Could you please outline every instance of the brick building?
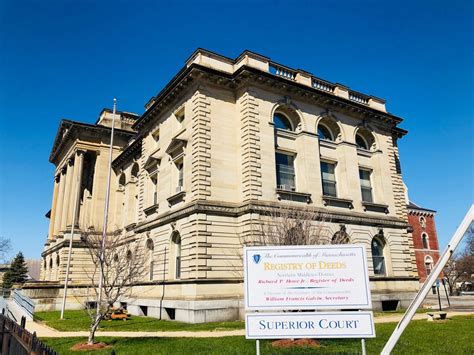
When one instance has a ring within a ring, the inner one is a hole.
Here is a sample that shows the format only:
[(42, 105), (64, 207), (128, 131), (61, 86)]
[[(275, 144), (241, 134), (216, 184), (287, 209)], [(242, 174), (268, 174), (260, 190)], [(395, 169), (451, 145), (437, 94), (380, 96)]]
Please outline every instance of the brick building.
[(431, 210), (421, 207), (410, 201), (407, 206), (408, 212), (408, 221), (413, 229), (412, 234), (416, 260), (417, 269), (420, 282), (424, 282), (438, 260), (440, 255), (435, 222), (434, 218), (436, 211)]

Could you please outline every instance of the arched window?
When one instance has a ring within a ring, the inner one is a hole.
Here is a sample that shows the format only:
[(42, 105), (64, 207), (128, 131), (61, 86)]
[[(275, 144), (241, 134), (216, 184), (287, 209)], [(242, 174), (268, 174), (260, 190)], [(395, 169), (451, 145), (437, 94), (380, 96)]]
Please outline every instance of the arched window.
[(331, 132), (328, 127), (327, 127), (321, 123), (318, 126), (318, 135), (320, 139), (334, 141), (334, 138)]
[(341, 138), (341, 130), (339, 126), (335, 120), (331, 117), (327, 116), (324, 116), (318, 123), (317, 130), (319, 139), (332, 141), (336, 141), (339, 138)]
[(49, 263), (49, 268), (52, 269), (53, 265), (53, 257), (51, 257)]
[(290, 120), (286, 115), (280, 112), (275, 112), (273, 117), (273, 121), (274, 123), (276, 128), (292, 131), (294, 131), (294, 129)]
[(60, 258), (59, 254), (57, 254), (56, 259), (56, 265), (59, 266), (60, 264)]
[(427, 277), (429, 274), (430, 276), (430, 274), (432, 270), (433, 260), (431, 256), (425, 256), (425, 268)]
[(364, 149), (368, 150), (369, 149), (368, 144), (364, 137), (363, 138), (360, 134), (356, 134), (356, 144), (358, 148)]
[(125, 189), (126, 179), (125, 175), (126, 174), (122, 173), (119, 178), (118, 187), (119, 190), (122, 191)]
[(429, 249), (428, 236), (426, 233), (423, 233), (422, 236), (422, 245), (424, 249)]
[(372, 254), (374, 274), (377, 275), (385, 275), (386, 271), (385, 269), (384, 250), (384, 244), (382, 240), (378, 237), (374, 237), (372, 240), (371, 247), (371, 254)]
[(419, 218), (420, 225), (424, 230), (426, 227), (426, 221), (425, 217), (421, 216)]
[(175, 232), (172, 236), (172, 260), (170, 261), (174, 262), (174, 275), (176, 279), (180, 279), (181, 277), (181, 237), (179, 233)]
[(331, 244), (348, 244), (350, 243), (350, 239), (349, 236), (345, 230), (345, 228), (343, 225), (340, 230), (334, 234), (331, 240)]
[(146, 247), (148, 255), (149, 267), (149, 280), (153, 280), (154, 266), (153, 254), (154, 250), (154, 244), (152, 239), (147, 239), (146, 243)]
[(43, 260), (43, 267), (45, 271), (47, 268), (47, 261), (45, 257)]
[(136, 180), (138, 178), (139, 168), (138, 164), (136, 163), (134, 163), (133, 167), (132, 165), (131, 173), (132, 181)]
[(365, 127), (361, 127), (357, 130), (355, 138), (355, 142), (358, 148), (366, 150), (371, 150), (375, 149), (375, 139), (373, 133), (366, 128)]

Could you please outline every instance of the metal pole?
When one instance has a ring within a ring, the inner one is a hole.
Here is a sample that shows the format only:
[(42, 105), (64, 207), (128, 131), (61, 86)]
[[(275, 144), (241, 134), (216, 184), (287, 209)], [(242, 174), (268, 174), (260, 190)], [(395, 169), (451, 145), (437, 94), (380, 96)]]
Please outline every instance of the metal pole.
[(365, 339), (363, 338), (361, 339), (362, 355), (366, 355)]
[[(70, 265), (72, 252), (72, 245), (74, 232), (76, 223), (77, 213), (77, 209), (79, 204), (79, 200), (81, 187), (81, 179), (82, 171), (79, 171), (77, 178), (77, 191), (74, 208), (73, 214), (73, 218), (70, 236), (69, 245), (67, 264), (66, 271), (65, 281), (63, 293), (63, 297), (61, 311), (60, 319), (64, 319), (64, 314), (67, 295), (67, 290), (69, 278)], [(77, 164), (76, 167), (77, 169)]]
[(441, 312), (442, 310), (441, 301), (439, 289), (439, 281), (437, 281), (436, 286), (438, 299), (439, 307), (439, 311)]
[(443, 277), (442, 282), (443, 286), (445, 291), (445, 294), (447, 299), (448, 305), (448, 307), (451, 308), (450, 302), (448, 294), (446, 287), (445, 281)]
[(103, 233), (102, 236), (101, 247), (99, 261), (99, 266), (100, 270), (98, 290), (97, 305), (97, 312), (96, 319), (100, 318), (99, 317), (100, 311), (100, 304), (102, 300), (103, 274), (103, 262), (105, 251), (106, 242), (107, 234), (108, 212), (110, 192), (111, 169), (112, 163), (113, 143), (116, 108), (116, 98), (114, 98), (113, 111), (110, 143), (109, 154), (109, 161), (106, 191), (104, 211)]
[(256, 341), (256, 355), (260, 355), (260, 341), (258, 338)]
[(456, 248), (466, 233), (473, 233), (467, 230), (474, 221), (474, 205), (471, 205), (471, 207), (458, 227), (446, 249), (434, 267), (433, 271), (426, 280), (418, 293), (406, 311), (403, 317), (399, 322), (397, 326), (387, 342), (381, 353), (383, 355), (389, 355), (398, 341), (400, 337), (412, 318), (416, 311), (423, 301), (428, 293), (431, 287)]

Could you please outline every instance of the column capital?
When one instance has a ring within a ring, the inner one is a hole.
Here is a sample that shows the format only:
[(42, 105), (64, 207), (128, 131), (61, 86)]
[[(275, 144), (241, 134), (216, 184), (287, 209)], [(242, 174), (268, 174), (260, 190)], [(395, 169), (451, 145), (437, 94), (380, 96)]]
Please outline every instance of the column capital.
[(60, 175), (65, 175), (67, 170), (67, 165), (66, 165), (62, 167), (60, 173), (62, 174)]
[(54, 181), (55, 183), (59, 183), (60, 179), (60, 173), (56, 174), (54, 177)]
[(88, 152), (85, 150), (78, 149), (77, 151), (76, 149), (76, 155), (79, 156), (83, 156)]
[(72, 157), (68, 159), (67, 164), (67, 165), (72, 166), (74, 165), (74, 158)]

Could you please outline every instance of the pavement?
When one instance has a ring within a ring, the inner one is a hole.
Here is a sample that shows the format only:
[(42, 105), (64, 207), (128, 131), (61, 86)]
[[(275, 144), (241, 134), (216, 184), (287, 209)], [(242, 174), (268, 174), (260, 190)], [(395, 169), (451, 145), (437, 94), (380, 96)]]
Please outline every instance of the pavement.
[[(184, 337), (205, 338), (231, 336), (245, 336), (245, 329), (237, 329), (239, 330), (205, 331), (157, 331), (153, 332), (137, 331), (97, 331), (95, 336), (114, 337), (128, 337), (132, 338), (141, 337), (176, 337), (180, 338)], [(82, 337), (86, 337), (89, 335), (88, 331), (79, 331), (69, 332), (59, 331), (42, 324), (31, 321), (27, 321), (26, 325), (26, 329), (31, 332), (36, 332), (37, 337), (42, 338)], [(397, 322), (402, 318), (403, 314), (393, 314), (374, 317), (375, 323), (380, 323)], [(447, 310), (448, 318), (461, 315), (473, 315), (474, 311), (455, 311)], [(423, 313), (418, 313), (412, 318), (416, 320), (428, 319), (427, 315)]]

